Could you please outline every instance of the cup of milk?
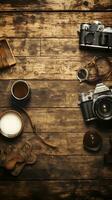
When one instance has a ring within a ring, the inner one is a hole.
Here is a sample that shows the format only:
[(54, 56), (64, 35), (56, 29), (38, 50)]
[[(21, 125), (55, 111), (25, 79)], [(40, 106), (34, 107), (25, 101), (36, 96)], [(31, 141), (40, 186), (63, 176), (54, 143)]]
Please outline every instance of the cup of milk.
[(0, 117), (0, 133), (4, 136), (8, 138), (14, 138), (21, 134), (24, 124), (23, 126), (23, 121), (22, 117), (20, 113), (14, 110), (9, 110), (4, 112), (3, 112), (1, 116)]

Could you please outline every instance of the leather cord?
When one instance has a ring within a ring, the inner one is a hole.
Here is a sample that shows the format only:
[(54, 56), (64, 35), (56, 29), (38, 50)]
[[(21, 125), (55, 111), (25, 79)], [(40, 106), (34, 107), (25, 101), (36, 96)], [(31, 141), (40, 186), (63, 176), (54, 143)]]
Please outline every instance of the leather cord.
[[(90, 84), (98, 84), (96, 83), (104, 81), (108, 80), (108, 79), (112, 73), (112, 63), (108, 57), (100, 56), (98, 57), (94, 57), (92, 61), (84, 67), (89, 71), (89, 69), (94, 68), (96, 72), (96, 76), (95, 78), (91, 78), (88, 76), (87, 80), (84, 81)], [(107, 63), (109, 67), (109, 69), (105, 74), (101, 75), (100, 74), (99, 69), (99, 65), (97, 65), (97, 62), (101, 60), (105, 60)]]
[(57, 149), (57, 146), (56, 146), (52, 144), (50, 144), (44, 140), (41, 136), (37, 134), (37, 130), (35, 124), (34, 125), (29, 115), (24, 108), (23, 108), (18, 104), (15, 105), (15, 104), (12, 105), (16, 108), (14, 109), (18, 109), (22, 111), (27, 117), (29, 121), (33, 132), (44, 145), (48, 146), (48, 147), (53, 149)]

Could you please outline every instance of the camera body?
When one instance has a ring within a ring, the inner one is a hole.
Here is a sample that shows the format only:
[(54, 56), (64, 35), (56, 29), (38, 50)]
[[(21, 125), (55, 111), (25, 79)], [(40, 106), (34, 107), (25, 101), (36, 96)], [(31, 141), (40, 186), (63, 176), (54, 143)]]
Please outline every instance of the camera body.
[(110, 27), (105, 27), (101, 22), (97, 21), (96, 21), (92, 23), (82, 23), (80, 27), (80, 37), (79, 42), (80, 48), (96, 48), (112, 50), (112, 28)]
[(99, 120), (104, 120), (104, 121), (112, 119), (112, 90), (107, 87), (107, 86), (102, 83), (98, 83), (100, 84), (97, 84), (95, 89), (94, 91), (90, 91), (87, 93), (81, 93), (79, 97), (80, 105), (84, 119), (87, 122), (98, 119)]

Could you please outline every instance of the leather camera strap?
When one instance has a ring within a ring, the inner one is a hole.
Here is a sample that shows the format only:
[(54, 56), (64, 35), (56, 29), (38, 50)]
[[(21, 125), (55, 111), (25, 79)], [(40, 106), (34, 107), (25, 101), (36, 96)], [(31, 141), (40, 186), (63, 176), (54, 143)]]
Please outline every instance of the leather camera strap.
[[(89, 62), (88, 69), (90, 66), (90, 68), (94, 67), (96, 72), (96, 77), (94, 78), (93, 79), (88, 77), (87, 82), (90, 83), (95, 83), (95, 84), (99, 82), (105, 81), (109, 78), (112, 73), (112, 63), (108, 57), (104, 57), (100, 56), (98, 57), (94, 57), (93, 61), (90, 63)], [(109, 69), (105, 74), (101, 75), (100, 76), (99, 69), (99, 65), (97, 65), (97, 62), (101, 60), (105, 60), (107, 63), (109, 67)]]
[[(95, 77), (93, 78), (89, 77), (91, 76), (89, 74), (86, 80), (83, 80), (89, 84), (96, 84), (100, 82), (108, 80), (108, 79), (112, 73), (112, 63), (108, 57), (102, 56), (97, 56), (99, 57), (94, 57), (88, 64), (83, 67), (84, 68), (89, 72), (92, 68), (94, 68), (96, 73)], [(102, 74), (100, 74), (99, 69), (100, 65), (97, 64), (98, 60), (99, 61), (102, 60), (106, 61), (107, 65), (108, 63), (109, 69), (106, 73)]]

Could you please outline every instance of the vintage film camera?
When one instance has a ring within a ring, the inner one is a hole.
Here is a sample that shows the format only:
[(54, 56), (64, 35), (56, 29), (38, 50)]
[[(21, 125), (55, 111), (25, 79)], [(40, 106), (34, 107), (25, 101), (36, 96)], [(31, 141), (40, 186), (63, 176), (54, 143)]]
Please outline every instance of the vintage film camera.
[(97, 119), (106, 121), (107, 120), (111, 120), (112, 118), (112, 90), (107, 87), (107, 86), (102, 83), (98, 83), (100, 84), (97, 84), (95, 89), (94, 91), (90, 91), (87, 93), (81, 93), (79, 98), (80, 102), (80, 105), (84, 119), (86, 122), (91, 121)]
[(80, 27), (80, 32), (79, 36), (80, 34), (79, 44), (80, 48), (94, 48), (105, 49), (112, 50), (112, 28), (110, 27), (105, 27), (101, 22), (97, 21), (96, 21), (92, 23), (82, 23)]

